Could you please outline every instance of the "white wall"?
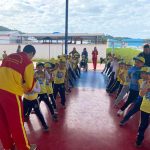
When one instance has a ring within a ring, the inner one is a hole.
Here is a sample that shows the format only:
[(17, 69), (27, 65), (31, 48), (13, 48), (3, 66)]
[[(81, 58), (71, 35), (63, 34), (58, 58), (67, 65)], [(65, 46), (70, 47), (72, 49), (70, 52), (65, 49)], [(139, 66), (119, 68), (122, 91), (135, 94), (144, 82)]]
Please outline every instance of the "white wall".
[[(48, 59), (50, 56), (50, 58), (52, 57), (56, 58), (59, 54), (60, 55), (65, 52), (64, 47), (64, 45), (58, 44), (33, 44), (33, 46), (35, 46), (37, 52), (36, 53), (35, 58), (44, 58)], [(72, 52), (73, 47), (76, 47), (77, 50), (81, 55), (83, 48), (87, 48), (87, 49), (89, 56), (89, 60), (91, 60), (92, 54), (91, 56), (92, 51), (96, 45), (97, 48), (99, 53), (98, 58), (102, 57), (105, 58), (106, 56), (106, 52), (107, 44), (101, 44), (97, 45), (93, 44), (69, 44), (68, 47), (68, 54), (71, 50)], [(6, 44), (4, 45), (0, 45), (0, 57), (2, 57), (3, 51), (4, 50), (6, 50), (7, 54), (10, 54), (16, 52), (16, 50), (18, 46), (17, 44)], [(23, 49), (25, 45), (23, 43), (21, 46), (21, 49)], [(63, 48), (63, 52), (62, 50)]]

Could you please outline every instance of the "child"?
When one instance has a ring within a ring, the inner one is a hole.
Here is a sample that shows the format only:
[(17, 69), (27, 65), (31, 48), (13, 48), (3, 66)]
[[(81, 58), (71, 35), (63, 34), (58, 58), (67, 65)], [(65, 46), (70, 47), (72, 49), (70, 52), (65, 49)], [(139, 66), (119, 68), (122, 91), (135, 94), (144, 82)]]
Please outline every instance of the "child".
[(121, 127), (122, 126), (125, 125), (130, 118), (132, 116), (141, 109), (140, 108), (142, 102), (143, 96), (141, 92), (145, 87), (146, 85), (145, 84), (148, 77), (147, 72), (149, 69), (148, 67), (142, 67), (140, 75), (141, 79), (139, 81), (140, 86), (140, 90), (139, 95), (135, 102), (133, 106), (129, 111), (120, 122)]
[(115, 106), (117, 106), (123, 98), (129, 91), (129, 84), (130, 80), (128, 75), (128, 71), (131, 67), (132, 66), (130, 62), (127, 62), (124, 69), (123, 79), (124, 77), (123, 87), (121, 91), (115, 100), (114, 105)]
[(88, 61), (88, 58), (85, 57), (85, 55), (82, 55), (82, 59), (80, 63), (80, 68), (84, 67), (83, 68), (87, 71), (87, 67), (88, 63), (87, 65)]
[(54, 110), (52, 104), (51, 104), (47, 93), (46, 84), (46, 75), (48, 79), (49, 78), (48, 75), (49, 74), (45, 74), (47, 73), (43, 71), (44, 67), (44, 64), (43, 63), (39, 63), (38, 62), (37, 67), (36, 75), (39, 82), (40, 83), (41, 91), (38, 95), (39, 104), (41, 101), (44, 101), (45, 103), (48, 107), (52, 116), (52, 119), (55, 121), (57, 121), (57, 116), (54, 112)]
[(49, 76), (50, 77), (46, 79), (46, 85), (47, 93), (49, 96), (51, 100), (54, 110), (55, 114), (59, 113), (57, 112), (57, 108), (54, 97), (53, 92), (53, 87), (52, 83), (54, 78), (53, 71), (55, 70), (53, 70), (55, 66), (52, 64), (48, 62), (47, 62), (44, 64), (45, 68), (45, 72), (46, 70)]
[(124, 79), (122, 79), (122, 78), (124, 71), (124, 67), (125, 63), (122, 61), (121, 61), (117, 64), (119, 64), (119, 67), (116, 74), (117, 78), (116, 82), (114, 82), (114, 83), (107, 92), (112, 93), (114, 92), (119, 88), (118, 92), (119, 94), (123, 86), (122, 83)]
[(59, 62), (58, 68), (54, 71), (54, 96), (55, 100), (58, 93), (59, 92), (61, 99), (61, 103), (63, 108), (65, 108), (66, 97), (65, 96), (65, 85), (66, 69), (66, 64), (64, 59), (60, 59)]
[[(110, 91), (109, 90), (113, 84), (116, 80), (116, 76), (117, 72), (119, 66), (117, 57), (114, 57), (112, 62), (111, 63), (110, 69), (111, 68), (112, 68), (112, 72), (111, 73), (109, 82), (107, 86), (106, 91)], [(109, 75), (108, 74), (108, 76), (109, 76)]]
[(29, 116), (31, 112), (32, 108), (34, 108), (35, 113), (39, 119), (45, 131), (48, 131), (48, 127), (40, 110), (39, 105), (37, 100), (38, 94), (39, 93), (41, 89), (40, 88), (39, 82), (37, 81), (36, 80), (36, 84), (32, 92), (24, 94), (23, 103), (24, 112), (24, 116), (25, 120), (28, 120), (29, 118)]
[(136, 146), (140, 146), (142, 143), (144, 139), (144, 135), (146, 130), (147, 129), (149, 124), (150, 108), (150, 69), (148, 72), (148, 79), (147, 79), (145, 88), (141, 91), (141, 94), (144, 95), (142, 103), (140, 108), (141, 112), (141, 119), (138, 131), (138, 133), (136, 141)]
[(78, 57), (73, 56), (72, 59), (72, 66), (75, 73), (77, 77), (80, 77), (80, 71), (79, 70), (81, 69), (78, 69)]
[(130, 92), (127, 100), (125, 103), (117, 113), (118, 116), (123, 115), (124, 111), (130, 104), (136, 100), (139, 94), (139, 86), (138, 81), (140, 77), (139, 74), (140, 69), (144, 66), (145, 60), (143, 57), (135, 57), (133, 58), (135, 61), (135, 65), (129, 69), (128, 73), (129, 77), (131, 80), (130, 79), (129, 92)]

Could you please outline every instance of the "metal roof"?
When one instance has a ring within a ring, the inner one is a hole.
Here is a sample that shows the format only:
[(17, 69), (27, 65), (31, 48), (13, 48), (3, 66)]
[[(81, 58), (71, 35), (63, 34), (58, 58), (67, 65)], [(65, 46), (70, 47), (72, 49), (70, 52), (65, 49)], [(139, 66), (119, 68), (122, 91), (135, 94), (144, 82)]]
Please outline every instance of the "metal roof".
[[(63, 38), (65, 37), (65, 33), (26, 33), (24, 34), (20, 34), (20, 36), (25, 37), (33, 37), (38, 38), (51, 37), (52, 39)], [(70, 33), (69, 32), (68, 37), (70, 37), (74, 38), (72, 37), (77, 38), (86, 38), (95, 37), (96, 39), (96, 37), (104, 35), (105, 34), (99, 33)]]
[[(61, 40), (63, 40), (65, 37), (65, 33), (26, 33), (24, 34), (20, 34), (21, 37), (33, 37), (40, 40), (48, 38), (54, 40), (58, 40), (56, 39)], [(68, 39), (72, 38), (73, 39), (80, 40), (84, 40), (95, 39), (100, 36), (101, 36), (105, 35), (101, 33), (69, 33), (68, 35)]]

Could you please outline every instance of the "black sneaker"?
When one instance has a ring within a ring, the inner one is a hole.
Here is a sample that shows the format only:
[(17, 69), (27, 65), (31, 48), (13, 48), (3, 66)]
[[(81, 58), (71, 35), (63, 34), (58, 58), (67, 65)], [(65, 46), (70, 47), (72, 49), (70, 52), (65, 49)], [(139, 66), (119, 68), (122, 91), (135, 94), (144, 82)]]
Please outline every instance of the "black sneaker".
[(47, 132), (49, 131), (49, 128), (46, 124), (43, 128), (44, 131)]
[(66, 109), (66, 105), (62, 104), (61, 107), (61, 108)]
[(141, 147), (144, 137), (144, 136), (137, 135), (137, 138), (135, 144), (136, 147)]
[(58, 121), (58, 117), (55, 113), (52, 117), (53, 121)]
[(30, 146), (30, 150), (37, 150), (37, 145), (35, 144), (31, 144)]
[(120, 126), (124, 126), (127, 122), (128, 121), (122, 120), (121, 120), (119, 124)]
[(28, 122), (29, 120), (29, 116), (25, 116), (24, 118), (24, 122)]
[(142, 146), (142, 142), (140, 141), (141, 142), (137, 141), (136, 140), (135, 145), (137, 148), (138, 148)]

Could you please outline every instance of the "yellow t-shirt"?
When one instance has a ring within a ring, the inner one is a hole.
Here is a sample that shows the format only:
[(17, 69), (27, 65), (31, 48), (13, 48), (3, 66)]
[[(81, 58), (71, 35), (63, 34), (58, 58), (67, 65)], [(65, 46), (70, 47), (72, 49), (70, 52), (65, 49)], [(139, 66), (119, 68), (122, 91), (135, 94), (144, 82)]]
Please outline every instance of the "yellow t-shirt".
[(119, 68), (117, 71), (117, 81), (119, 81), (121, 85), (122, 83), (123, 85), (122, 81), (123, 82), (121, 78), (120, 77), (121, 73), (122, 75), (123, 69)]
[(47, 93), (46, 84), (46, 79), (41, 80), (43, 79), (38, 79), (39, 83), (40, 83), (41, 91), (39, 94), (43, 94)]
[(128, 74), (128, 70), (125, 70), (124, 75), (125, 80), (123, 84), (124, 85), (129, 85), (130, 81), (129, 75)]
[(59, 68), (55, 70), (54, 73), (54, 83), (57, 84), (63, 84), (65, 81), (66, 72), (66, 68), (61, 70), (61, 68), (60, 70)]
[(140, 88), (139, 93), (139, 95), (143, 97), (140, 92), (143, 87), (144, 80), (143, 79), (139, 79), (138, 82)]
[(37, 71), (36, 74), (37, 77), (40, 85), (41, 91), (39, 94), (42, 94), (47, 93), (46, 86), (45, 72), (43, 71), (41, 72)]
[(53, 91), (52, 82), (48, 82), (47, 80), (46, 85), (47, 94), (53, 94)]
[[(150, 92), (147, 92), (145, 96), (144, 95), (142, 103), (140, 109), (140, 110), (146, 112), (146, 113), (150, 113)], [(143, 87), (150, 88), (150, 82), (149, 84), (147, 84)]]
[(150, 98), (143, 97), (143, 100), (141, 105), (140, 110), (146, 112), (146, 113), (150, 113)]
[(36, 81), (35, 85), (32, 92), (28, 93), (29, 94), (24, 94), (24, 98), (31, 101), (34, 100), (36, 100), (38, 96), (38, 93), (36, 92), (34, 92), (34, 88), (38, 87), (39, 85), (38, 81)]
[(124, 69), (120, 69), (119, 75), (120, 77), (120, 84), (124, 85), (122, 84), (125, 82), (125, 78), (124, 73), (127, 71)]

